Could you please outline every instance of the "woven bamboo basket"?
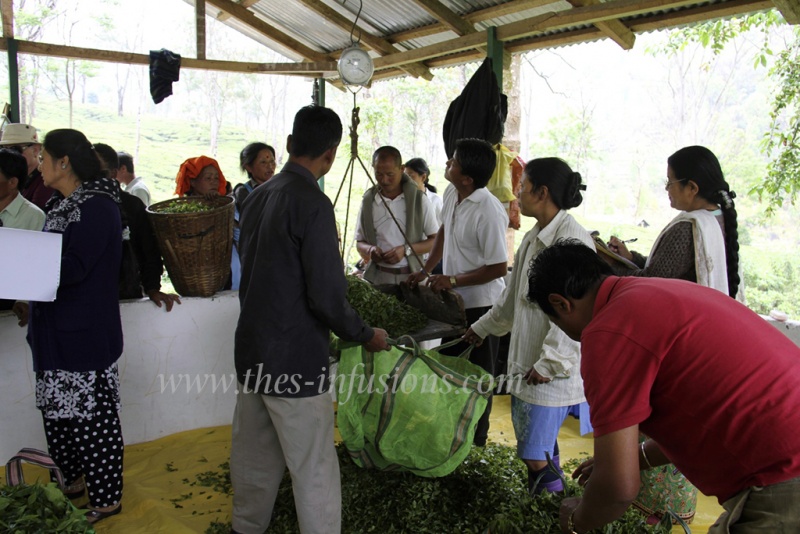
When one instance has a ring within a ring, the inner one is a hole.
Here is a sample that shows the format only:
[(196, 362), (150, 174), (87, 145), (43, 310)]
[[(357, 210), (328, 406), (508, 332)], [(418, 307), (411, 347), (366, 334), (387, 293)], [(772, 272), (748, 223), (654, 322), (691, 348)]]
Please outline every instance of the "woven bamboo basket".
[[(227, 280), (230, 272), (234, 216), (234, 202), (231, 197), (221, 196), (209, 200), (201, 197), (177, 198), (153, 204), (147, 208), (148, 217), (154, 229), (166, 268), (176, 291), (182, 296), (208, 297), (220, 290)], [(164, 208), (192, 202), (197, 202), (214, 208), (208, 211), (180, 213), (163, 213)]]

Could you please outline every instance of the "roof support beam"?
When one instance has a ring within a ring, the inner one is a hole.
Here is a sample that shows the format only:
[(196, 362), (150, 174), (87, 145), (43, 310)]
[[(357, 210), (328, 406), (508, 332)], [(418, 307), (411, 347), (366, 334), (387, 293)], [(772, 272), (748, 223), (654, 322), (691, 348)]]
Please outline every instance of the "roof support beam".
[[(439, 0), (413, 0), (430, 14), (453, 32), (460, 36), (472, 35), (477, 32), (473, 23), (467, 21), (451, 10)], [(503, 65), (510, 64), (511, 56), (505, 52), (501, 52), (503, 61)], [(477, 48), (482, 52), (487, 53), (486, 45)]]
[[(621, 46), (624, 50), (629, 50), (633, 48), (635, 41), (635, 36), (620, 20), (609, 20), (595, 23), (595, 26), (603, 32), (607, 36)], [(580, 7), (602, 3), (598, 0), (566, 0), (575, 7)]]
[(789, 24), (795, 25), (800, 23), (800, 2), (797, 0), (773, 0), (774, 4)]
[[(304, 5), (323, 16), (327, 20), (345, 31), (350, 32), (353, 28), (353, 22), (345, 17), (335, 10), (330, 7), (320, 0), (300, 0)], [(388, 55), (399, 51), (390, 43), (384, 39), (374, 35), (357, 26), (354, 29), (359, 32), (361, 37), (361, 41), (365, 43), (376, 52), (381, 55)], [(403, 70), (414, 77), (421, 77), (429, 81), (433, 79), (433, 75), (427, 67), (421, 63), (411, 63), (402, 67)]]
[(233, 17), (257, 31), (270, 39), (295, 52), (306, 59), (316, 62), (326, 62), (330, 60), (329, 56), (323, 53), (314, 50), (290, 36), (276, 29), (250, 11), (246, 8), (229, 0), (205, 0), (210, 4), (228, 13)]
[[(240, 0), (236, 3), (245, 8), (248, 8), (256, 4), (260, 0)], [(217, 20), (224, 21), (232, 17), (229, 13), (223, 11), (218, 14)]]
[[(242, 62), (215, 60), (204, 60), (182, 57), (181, 62), (181, 68), (242, 73), (256, 73), (309, 76), (314, 77), (331, 76), (336, 72), (337, 66), (335, 61), (298, 63), (293, 62), (285, 63), (264, 63)], [(150, 55), (76, 47), (21, 40), (16, 42), (19, 53), (93, 61), (100, 61), (127, 64), (149, 65)], [(0, 39), (0, 49), (8, 49), (7, 39)]]
[(0, 0), (0, 13), (2, 17), (3, 37), (10, 38), (14, 38), (14, 33), (13, 0)]
[(474, 26), (463, 19), (444, 5), (438, 0), (413, 0), (424, 9), (432, 16), (438, 20), (449, 29), (460, 36), (476, 32)]
[(195, 0), (195, 11), (196, 33), (196, 57), (201, 60), (206, 59), (206, 30), (205, 17), (206, 13), (205, 6), (205, 0)]
[[(463, 16), (464, 20), (473, 25), (478, 22), (482, 22), (494, 18), (555, 3), (561, 0), (511, 0), (510, 2), (476, 11)], [(392, 43), (396, 43), (445, 32), (450, 28), (439, 22), (430, 25), (397, 33), (387, 37), (387, 40)]]

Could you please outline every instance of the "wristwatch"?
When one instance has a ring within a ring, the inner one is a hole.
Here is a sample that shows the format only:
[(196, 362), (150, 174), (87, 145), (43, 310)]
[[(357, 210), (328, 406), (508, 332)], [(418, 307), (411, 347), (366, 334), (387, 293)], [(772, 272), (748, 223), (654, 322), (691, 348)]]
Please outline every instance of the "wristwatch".
[(457, 281), (456, 276), (450, 276), (449, 279), (450, 283), (452, 288), (456, 288), (458, 284), (457, 285)]
[(405, 245), (405, 256), (407, 257), (411, 257), (413, 254), (413, 250), (411, 246), (409, 245)]

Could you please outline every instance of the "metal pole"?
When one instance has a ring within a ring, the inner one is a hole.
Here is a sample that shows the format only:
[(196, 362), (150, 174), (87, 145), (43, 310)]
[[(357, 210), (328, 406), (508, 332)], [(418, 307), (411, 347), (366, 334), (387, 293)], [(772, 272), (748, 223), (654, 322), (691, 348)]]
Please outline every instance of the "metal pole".
[(492, 59), (493, 70), (497, 78), (498, 84), (502, 92), (503, 82), (503, 57), (504, 47), (503, 42), (497, 39), (497, 32), (496, 27), (493, 26), (488, 28), (487, 33), (487, 56)]
[[(325, 106), (325, 96), (326, 83), (324, 78), (315, 78), (313, 84), (313, 88), (312, 101), (314, 105)], [(325, 181), (324, 176), (318, 179), (318, 184), (321, 190), (324, 192), (325, 186)]]

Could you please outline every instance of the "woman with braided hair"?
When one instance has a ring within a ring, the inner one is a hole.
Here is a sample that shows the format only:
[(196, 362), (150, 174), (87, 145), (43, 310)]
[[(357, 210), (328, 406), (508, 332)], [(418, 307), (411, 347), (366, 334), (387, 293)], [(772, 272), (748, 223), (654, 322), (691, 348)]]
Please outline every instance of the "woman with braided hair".
[(719, 161), (709, 149), (701, 146), (691, 146), (680, 149), (668, 158), (667, 180), (665, 186), (672, 207), (682, 211), (662, 231), (654, 244), (649, 257), (628, 250), (624, 243), (613, 235), (608, 245), (610, 249), (640, 266), (640, 270), (618, 272), (619, 275), (677, 278), (696, 282), (719, 290), (739, 300), (743, 300), (742, 282), (739, 272), (739, 255), (737, 215), (734, 204), (735, 194), (725, 180)]
[[(739, 255), (737, 214), (734, 203), (735, 194), (725, 180), (719, 161), (709, 149), (701, 146), (690, 146), (680, 149), (668, 158), (667, 180), (665, 186), (672, 207), (681, 211), (657, 237), (648, 259), (635, 252), (629, 252), (624, 243), (615, 236), (610, 239), (609, 248), (640, 266), (639, 270), (621, 270), (615, 265), (611, 265), (617, 274), (625, 275), (683, 279), (716, 289), (743, 302), (742, 281), (739, 272)], [(696, 506), (697, 490), (673, 465), (641, 472), (642, 487), (634, 505), (655, 520), (659, 518), (670, 509), (687, 522), (693, 518)]]

